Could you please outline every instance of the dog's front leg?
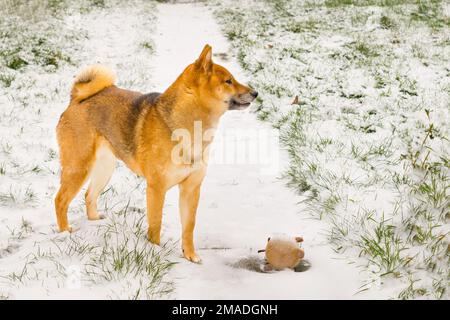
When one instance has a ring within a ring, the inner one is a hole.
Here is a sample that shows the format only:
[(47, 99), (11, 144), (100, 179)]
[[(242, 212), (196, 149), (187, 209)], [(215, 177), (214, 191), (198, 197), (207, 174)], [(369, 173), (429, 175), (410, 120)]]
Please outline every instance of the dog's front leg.
[(149, 241), (156, 245), (160, 245), (160, 238), (162, 218), (162, 212), (166, 190), (163, 188), (153, 184), (147, 183), (147, 207), (148, 229), (148, 237)]
[(179, 185), (180, 190), (179, 201), (180, 213), (182, 228), (182, 246), (184, 257), (190, 261), (197, 263), (201, 261), (200, 257), (196, 254), (194, 244), (193, 238), (196, 216), (200, 193), (200, 189), (204, 174), (203, 169), (202, 172), (194, 173), (181, 183)]

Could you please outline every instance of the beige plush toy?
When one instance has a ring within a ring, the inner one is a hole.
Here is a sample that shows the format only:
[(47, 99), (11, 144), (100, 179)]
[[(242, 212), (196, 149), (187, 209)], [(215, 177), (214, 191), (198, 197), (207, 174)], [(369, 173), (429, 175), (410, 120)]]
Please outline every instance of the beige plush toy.
[(265, 250), (260, 250), (257, 252), (265, 252), (265, 256), (268, 264), (265, 269), (265, 271), (274, 270), (282, 270), (286, 268), (290, 268), (292, 269), (296, 267), (304, 256), (304, 250), (299, 247), (298, 243), (303, 241), (303, 237), (273, 237), (268, 239)]

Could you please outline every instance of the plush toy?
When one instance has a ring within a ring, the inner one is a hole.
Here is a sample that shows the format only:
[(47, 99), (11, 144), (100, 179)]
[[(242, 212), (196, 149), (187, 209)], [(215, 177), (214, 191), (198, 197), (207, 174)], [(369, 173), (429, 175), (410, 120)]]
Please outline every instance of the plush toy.
[(259, 250), (258, 253), (265, 252), (265, 256), (267, 263), (263, 271), (278, 270), (282, 270), (286, 268), (294, 269), (299, 263), (304, 256), (304, 250), (299, 247), (298, 243), (303, 241), (303, 237), (273, 237), (268, 239), (265, 250)]

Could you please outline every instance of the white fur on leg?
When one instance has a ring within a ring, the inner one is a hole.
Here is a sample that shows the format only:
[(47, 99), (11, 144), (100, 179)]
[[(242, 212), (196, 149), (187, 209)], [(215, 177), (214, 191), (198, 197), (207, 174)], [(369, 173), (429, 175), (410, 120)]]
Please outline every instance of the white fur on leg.
[(98, 149), (96, 153), (96, 158), (95, 163), (91, 171), (90, 179), (90, 183), (88, 189), (86, 193), (86, 201), (88, 220), (97, 220), (103, 217), (97, 213), (97, 201), (98, 197), (102, 191), (109, 181), (115, 168), (116, 162), (116, 158), (110, 149), (105, 145), (101, 145)]

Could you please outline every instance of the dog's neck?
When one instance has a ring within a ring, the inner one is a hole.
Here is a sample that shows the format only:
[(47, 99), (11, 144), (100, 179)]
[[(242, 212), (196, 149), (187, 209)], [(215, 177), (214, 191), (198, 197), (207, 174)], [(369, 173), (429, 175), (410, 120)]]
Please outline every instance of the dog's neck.
[(190, 89), (183, 85), (180, 85), (176, 82), (171, 86), (160, 96), (156, 105), (156, 109), (171, 132), (172, 132), (178, 129), (185, 129), (193, 133), (195, 124), (196, 122), (200, 122), (203, 131), (216, 128), (222, 114), (213, 114), (205, 110), (211, 110), (211, 108), (203, 108), (201, 105), (201, 100)]

